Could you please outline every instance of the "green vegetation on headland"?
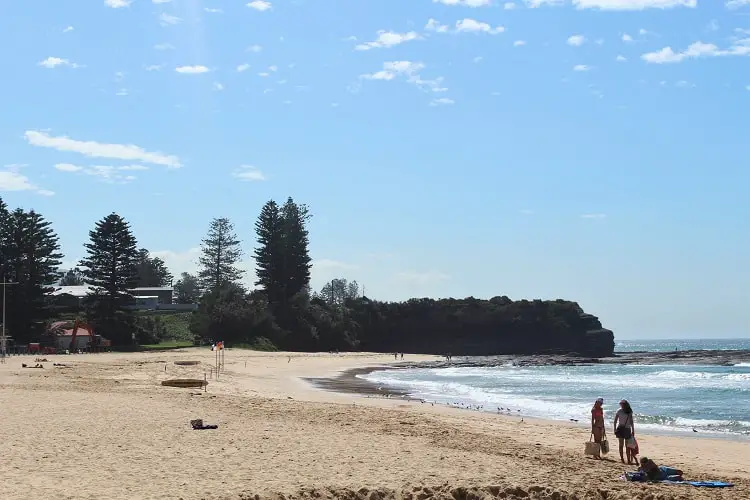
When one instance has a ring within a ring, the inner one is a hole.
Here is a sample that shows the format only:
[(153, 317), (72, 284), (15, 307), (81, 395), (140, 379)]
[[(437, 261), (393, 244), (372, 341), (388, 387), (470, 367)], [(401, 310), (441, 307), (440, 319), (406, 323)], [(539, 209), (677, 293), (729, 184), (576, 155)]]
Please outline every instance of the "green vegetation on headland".
[(73, 283), (85, 282), (95, 290), (84, 299), (81, 311), (65, 311), (49, 295), (60, 276), (58, 269), (61, 259), (57, 237), (50, 224), (35, 212), (8, 211), (0, 199), (0, 276), (20, 284), (8, 287), (9, 333), (20, 343), (43, 340), (46, 324), (64, 314), (85, 318), (98, 334), (121, 346), (140, 344), (153, 347), (169, 341), (207, 343), (223, 339), (227, 344), (265, 350), (317, 351), (350, 350), (465, 355), (568, 353), (597, 357), (610, 356), (614, 349), (614, 335), (572, 301), (513, 301), (504, 296), (487, 299), (413, 299), (403, 302), (381, 302), (361, 295), (359, 284), (342, 279), (333, 280), (318, 292), (310, 290), (309, 209), (289, 199), (281, 205), (271, 200), (264, 205), (255, 225), (257, 244), (253, 252), (256, 263), (256, 289), (248, 291), (242, 284), (243, 271), (237, 267), (243, 253), (231, 222), (225, 218), (214, 219), (202, 244), (197, 277), (184, 272), (174, 288), (178, 303), (200, 302), (197, 310), (191, 313), (135, 312), (129, 307), (134, 300), (127, 290), (140, 286), (164, 286), (172, 279), (162, 262), (140, 249), (128, 223), (114, 212), (96, 223), (85, 246), (86, 256), (75, 271), (64, 278)]

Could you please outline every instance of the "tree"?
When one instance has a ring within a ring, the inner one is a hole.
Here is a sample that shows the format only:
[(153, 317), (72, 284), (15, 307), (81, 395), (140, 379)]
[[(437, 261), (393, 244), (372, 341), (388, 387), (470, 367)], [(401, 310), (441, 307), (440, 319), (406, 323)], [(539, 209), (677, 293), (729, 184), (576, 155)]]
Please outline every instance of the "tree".
[(359, 297), (359, 284), (355, 281), (349, 282), (345, 279), (334, 279), (326, 283), (317, 296), (329, 305), (344, 305), (347, 300), (355, 299)]
[(7, 327), (17, 341), (23, 342), (38, 339), (44, 331), (45, 323), (51, 316), (48, 298), (60, 276), (58, 270), (62, 256), (58, 239), (51, 227), (51, 223), (38, 213), (32, 210), (28, 212), (21, 209), (8, 213), (3, 223), (5, 235), (4, 250), (4, 279), (18, 283), (7, 289), (6, 307), (14, 313), (5, 318), (8, 323)]
[(158, 257), (151, 257), (147, 249), (143, 248), (138, 251), (138, 287), (165, 287), (171, 284), (173, 277), (163, 260)]
[(306, 225), (311, 217), (307, 206), (296, 204), (290, 196), (281, 209), (281, 214), (284, 242), (284, 286), (285, 300), (289, 300), (309, 286), (312, 261), (309, 255), (309, 233)]
[(261, 212), (255, 224), (258, 245), (254, 251), (256, 263), (256, 272), (257, 280), (254, 285), (261, 287), (271, 304), (282, 302), (284, 295), (283, 291), (284, 283), (284, 243), (283, 224), (279, 207), (275, 201), (270, 200), (262, 207)]
[(184, 271), (174, 286), (175, 299), (177, 304), (195, 304), (199, 301), (201, 294), (200, 286), (198, 278), (195, 276)]
[(132, 342), (135, 329), (132, 311), (129, 307), (133, 304), (134, 298), (129, 291), (138, 285), (138, 270), (139, 254), (137, 250), (137, 243), (128, 223), (115, 212), (96, 223), (95, 227), (89, 234), (91, 242), (84, 244), (88, 255), (80, 263), (85, 280), (94, 289), (87, 298), (90, 319), (100, 335), (111, 340), (116, 344), (126, 344)]
[(6, 273), (6, 268), (8, 261), (8, 250), (9, 252), (8, 242), (10, 226), (10, 214), (7, 206), (3, 199), (0, 196), (0, 279), (3, 279)]
[(63, 276), (60, 282), (60, 286), (80, 286), (85, 284), (83, 276), (79, 268), (77, 266), (76, 268), (68, 270)]
[(198, 274), (202, 287), (207, 291), (214, 291), (229, 284), (237, 282), (245, 272), (237, 267), (243, 252), (240, 247), (240, 242), (236, 237), (232, 223), (226, 218), (216, 218), (211, 221), (207, 236), (202, 241), (201, 250), (202, 254), (199, 258), (200, 269)]

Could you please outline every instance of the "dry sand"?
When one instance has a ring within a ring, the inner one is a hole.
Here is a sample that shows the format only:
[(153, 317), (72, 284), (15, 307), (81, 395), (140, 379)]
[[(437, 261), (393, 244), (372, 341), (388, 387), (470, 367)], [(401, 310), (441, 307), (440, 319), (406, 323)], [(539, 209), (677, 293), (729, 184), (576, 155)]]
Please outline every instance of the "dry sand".
[[(33, 364), (33, 357), (13, 357), (0, 368), (0, 405), (2, 421), (0, 436), (0, 499), (171, 499), (346, 498), (350, 500), (427, 499), (432, 497), (459, 500), (486, 498), (593, 499), (750, 499), (750, 445), (743, 441), (639, 435), (641, 449), (659, 462), (683, 468), (689, 478), (731, 480), (737, 485), (734, 489), (710, 490), (681, 486), (631, 484), (617, 479), (627, 467), (615, 461), (595, 461), (581, 456), (588, 430), (562, 423), (531, 420), (454, 409), (398, 399), (328, 392), (311, 387), (303, 378), (332, 376), (344, 369), (393, 363), (393, 356), (362, 354), (332, 355), (273, 354), (226, 350), (226, 371), (209, 383), (207, 391), (161, 387), (160, 381), (170, 378), (202, 377), (214, 362), (214, 354), (206, 348), (154, 353), (48, 356), (44, 369), (21, 369), (21, 362)], [(218, 430), (192, 431), (187, 422), (195, 417), (220, 426)], [(200, 360), (197, 366), (175, 366), (175, 360)]]

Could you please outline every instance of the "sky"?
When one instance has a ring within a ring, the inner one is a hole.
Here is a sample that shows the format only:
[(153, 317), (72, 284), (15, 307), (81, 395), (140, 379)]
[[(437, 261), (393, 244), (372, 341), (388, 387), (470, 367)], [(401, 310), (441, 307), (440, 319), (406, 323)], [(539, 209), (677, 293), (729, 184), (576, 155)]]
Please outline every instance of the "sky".
[(0, 6), (0, 63), (0, 195), (10, 206), (37, 210), (54, 224), (69, 268), (84, 255), (83, 245), (96, 221), (114, 211), (128, 219), (140, 246), (163, 258), (175, 275), (196, 270), (200, 244), (213, 217), (229, 217), (243, 243), (248, 282), (253, 283), (254, 222), (265, 201), (292, 198), (309, 206), (313, 289), (336, 277), (359, 281), (371, 299), (400, 300), (412, 297), (508, 297), (576, 300), (619, 338), (750, 337), (750, 204), (745, 200), (750, 182), (750, 0), (358, 0), (96, 0), (69, 2), (32, 0)]

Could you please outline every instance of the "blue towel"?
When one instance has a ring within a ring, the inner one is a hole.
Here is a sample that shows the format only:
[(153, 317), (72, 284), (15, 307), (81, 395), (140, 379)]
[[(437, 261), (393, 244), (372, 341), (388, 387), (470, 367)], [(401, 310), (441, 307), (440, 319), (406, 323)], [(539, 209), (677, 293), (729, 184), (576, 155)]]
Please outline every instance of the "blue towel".
[(729, 483), (718, 481), (687, 481), (686, 484), (697, 487), (718, 488), (731, 487), (735, 486), (731, 483)]

